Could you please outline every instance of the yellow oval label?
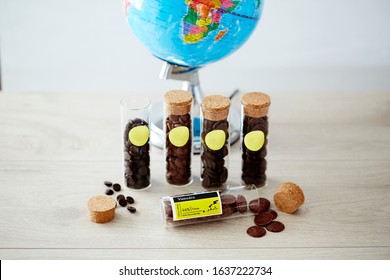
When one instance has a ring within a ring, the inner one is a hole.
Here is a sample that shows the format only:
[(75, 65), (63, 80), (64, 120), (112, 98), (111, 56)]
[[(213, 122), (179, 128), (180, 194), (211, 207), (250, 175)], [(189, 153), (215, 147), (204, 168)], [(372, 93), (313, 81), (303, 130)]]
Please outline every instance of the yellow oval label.
[(248, 133), (247, 133), (244, 138), (244, 143), (248, 150), (249, 149), (251, 151), (257, 151), (261, 149), (263, 147), (265, 138), (264, 133), (261, 131), (252, 131)]
[(177, 147), (181, 147), (185, 145), (188, 142), (189, 138), (189, 131), (188, 127), (184, 126), (180, 126), (175, 128), (170, 131), (168, 136), (169, 140), (173, 145)]
[(209, 132), (205, 137), (205, 142), (208, 148), (215, 151), (220, 150), (225, 144), (226, 139), (226, 135), (225, 131), (221, 130), (216, 130)]
[(138, 126), (131, 129), (128, 136), (131, 143), (136, 146), (142, 146), (146, 144), (149, 138), (149, 130), (147, 126)]

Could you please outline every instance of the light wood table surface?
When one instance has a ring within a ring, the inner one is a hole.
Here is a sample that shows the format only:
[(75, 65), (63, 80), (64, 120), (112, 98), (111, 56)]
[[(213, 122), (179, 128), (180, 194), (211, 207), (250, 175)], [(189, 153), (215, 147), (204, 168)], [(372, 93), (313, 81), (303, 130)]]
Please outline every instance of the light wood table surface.
[[(268, 169), (269, 185), (259, 190), (261, 196), (271, 199), (280, 182), (292, 181), (302, 186), (307, 201), (295, 215), (279, 212), (279, 219), (287, 227), (282, 233), (270, 233), (259, 239), (249, 237), (245, 230), (253, 224), (253, 217), (246, 217), (204, 224), (165, 229), (161, 222), (159, 198), (163, 195), (200, 191), (199, 176), (199, 156), (194, 157), (193, 170), (196, 182), (190, 187), (179, 189), (165, 185), (162, 150), (152, 148), (152, 186), (149, 191), (137, 192), (126, 189), (121, 193), (135, 197), (137, 214), (128, 213), (126, 209), (119, 207), (114, 221), (107, 224), (96, 224), (89, 221), (86, 206), (88, 198), (105, 192), (104, 180), (122, 182), (122, 163), (119, 101), (123, 96), (116, 94), (95, 94), (14, 93), (0, 92), (0, 259), (390, 259), (390, 93), (355, 93), (348, 94), (326, 93), (271, 93), (271, 103)], [(229, 181), (233, 186), (240, 183), (240, 160), (239, 145), (235, 144), (231, 150), (229, 169)]]

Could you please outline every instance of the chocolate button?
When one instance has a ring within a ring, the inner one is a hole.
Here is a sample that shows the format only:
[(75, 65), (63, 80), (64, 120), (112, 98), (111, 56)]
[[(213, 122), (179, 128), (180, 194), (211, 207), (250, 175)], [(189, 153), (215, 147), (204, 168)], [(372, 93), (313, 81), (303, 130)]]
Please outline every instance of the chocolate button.
[(247, 229), (247, 234), (252, 237), (257, 238), (258, 238), (262, 237), (266, 235), (266, 231), (264, 227), (258, 226), (251, 226), (251, 227)]
[(127, 195), (126, 200), (129, 204), (133, 204), (135, 202), (133, 197), (129, 196), (128, 197)]
[(121, 185), (117, 183), (116, 183), (114, 184), (113, 185), (113, 190), (117, 192), (121, 190)]
[(248, 208), (248, 206), (246, 198), (242, 195), (238, 195), (236, 201), (237, 210), (242, 214), (246, 212), (247, 212)]
[(232, 205), (235, 204), (236, 200), (235, 196), (230, 194), (222, 194), (221, 196), (221, 200), (222, 204)]
[(115, 192), (111, 189), (107, 189), (105, 192), (106, 195), (113, 195), (114, 193)]
[(284, 230), (285, 228), (284, 224), (278, 221), (272, 221), (271, 223), (266, 226), (266, 228), (268, 231), (275, 232), (280, 232)]
[(264, 212), (257, 214), (254, 219), (255, 224), (259, 226), (264, 226), (270, 223), (273, 219), (273, 215), (269, 212)]
[(277, 218), (278, 216), (277, 212), (271, 209), (269, 209), (268, 212), (270, 212), (272, 214), (273, 218), (273, 220)]
[(121, 198), (118, 200), (118, 204), (123, 207), (125, 207), (127, 204), (127, 202), (125, 198)]
[(259, 199), (255, 199), (251, 201), (250, 200), (249, 206), (250, 210), (254, 213), (259, 213), (264, 212), (268, 210), (270, 206), (270, 202), (268, 199), (262, 198), (257, 198)]
[(108, 181), (104, 181), (104, 185), (108, 186), (106, 187), (111, 187), (112, 186), (112, 182)]

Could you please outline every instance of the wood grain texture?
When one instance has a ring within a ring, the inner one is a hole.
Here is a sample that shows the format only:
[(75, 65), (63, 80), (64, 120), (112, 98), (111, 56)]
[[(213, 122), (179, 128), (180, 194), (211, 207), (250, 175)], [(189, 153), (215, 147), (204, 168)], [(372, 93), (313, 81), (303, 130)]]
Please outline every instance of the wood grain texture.
[[(181, 258), (264, 259), (390, 259), (390, 134), (390, 94), (339, 95), (335, 94), (298, 95), (276, 94), (271, 104), (268, 176), (269, 185), (259, 190), (260, 195), (271, 199), (280, 182), (292, 181), (302, 186), (307, 201), (295, 215), (280, 213), (278, 220), (285, 222), (286, 230), (279, 234), (269, 233), (262, 239), (254, 239), (246, 235), (246, 229), (253, 224), (253, 216), (244, 218), (177, 228), (164, 228), (161, 223), (159, 199), (163, 195), (199, 191), (199, 157), (194, 157), (193, 172), (196, 177), (193, 186), (177, 189), (166, 185), (164, 181), (164, 164), (161, 150), (152, 149), (152, 189), (141, 192), (122, 190), (123, 194), (133, 196), (136, 200), (137, 213), (133, 215), (118, 207), (116, 219), (108, 224), (100, 225), (89, 222), (86, 205), (89, 197), (105, 192), (104, 180), (121, 181), (122, 171), (119, 103), (120, 95), (9, 94), (0, 94), (0, 259), (52, 258), (87, 259)], [(232, 186), (240, 184), (239, 144), (230, 149), (229, 181)]]

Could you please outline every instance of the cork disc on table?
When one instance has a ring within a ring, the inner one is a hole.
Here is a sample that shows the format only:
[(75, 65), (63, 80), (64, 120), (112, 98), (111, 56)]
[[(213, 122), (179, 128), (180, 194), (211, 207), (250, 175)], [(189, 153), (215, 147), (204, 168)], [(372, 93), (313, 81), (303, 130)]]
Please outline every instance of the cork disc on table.
[(102, 195), (98, 196), (96, 196), (89, 199), (88, 204), (89, 218), (90, 216), (91, 221), (95, 222), (96, 223), (105, 223), (109, 222), (114, 219), (115, 215), (115, 211), (116, 203), (112, 198)]
[(216, 121), (223, 120), (227, 118), (230, 106), (230, 100), (228, 97), (220, 95), (211, 95), (203, 98), (202, 103), (202, 109), (204, 117), (205, 118), (209, 120)]
[(262, 117), (267, 115), (271, 102), (269, 95), (259, 92), (249, 92), (245, 94), (242, 97), (241, 101), (244, 108), (244, 114), (251, 117)]
[(164, 100), (167, 112), (170, 114), (177, 115), (183, 115), (189, 113), (191, 109), (192, 98), (192, 94), (190, 92), (182, 90), (172, 90), (167, 92), (164, 96)]

